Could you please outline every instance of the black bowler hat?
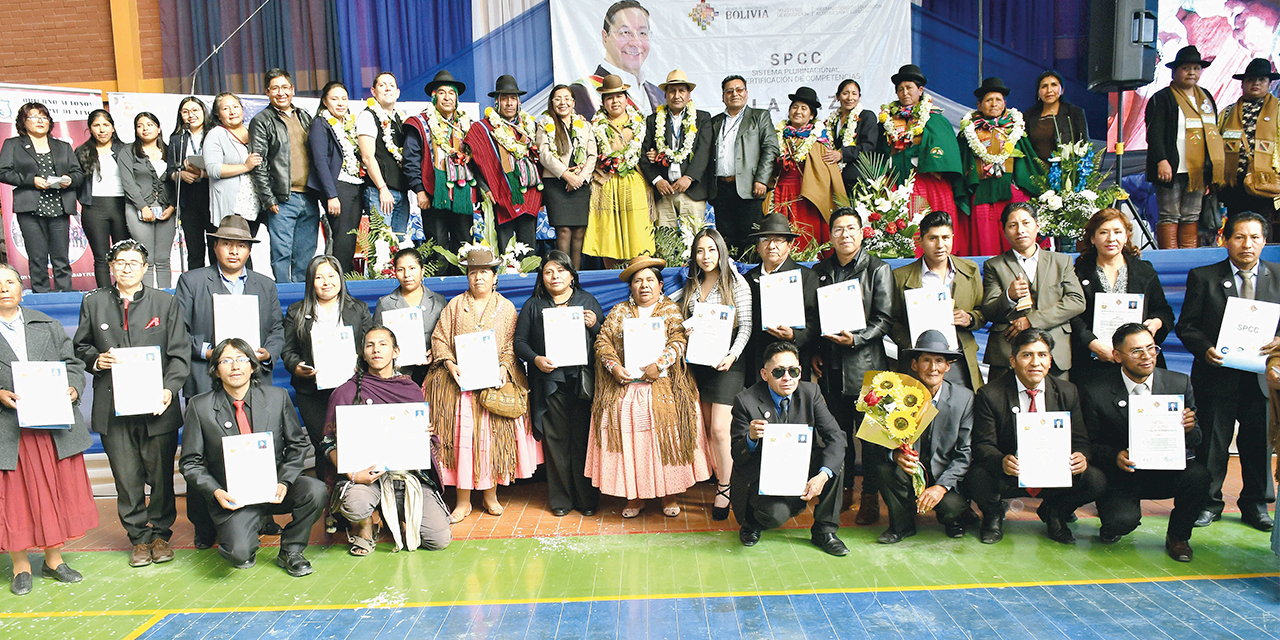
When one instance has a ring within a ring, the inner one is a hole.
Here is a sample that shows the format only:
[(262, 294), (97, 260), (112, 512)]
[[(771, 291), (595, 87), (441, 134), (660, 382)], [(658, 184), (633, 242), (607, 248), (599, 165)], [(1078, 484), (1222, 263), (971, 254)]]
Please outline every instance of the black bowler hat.
[(793, 231), (789, 221), (783, 213), (772, 213), (763, 217), (760, 222), (755, 225), (757, 230), (750, 234), (749, 238), (757, 240), (762, 237), (769, 236), (781, 236), (793, 239), (799, 237), (799, 234)]
[(987, 94), (994, 92), (998, 92), (1005, 96), (1010, 93), (1010, 89), (1005, 86), (1001, 78), (997, 77), (988, 77), (983, 80), (981, 86), (973, 92), (978, 101), (984, 99)]
[(505, 74), (496, 79), (494, 91), (487, 94), (490, 98), (496, 98), (500, 95), (511, 95), (522, 96), (528, 92), (519, 89), (513, 76)]
[(914, 348), (904, 350), (907, 358), (913, 359), (921, 354), (933, 354), (943, 356), (951, 360), (959, 359), (960, 353), (951, 349), (947, 340), (943, 334), (937, 330), (930, 329), (924, 332), (918, 337)]
[(927, 84), (927, 80), (921, 69), (916, 65), (912, 64), (908, 64), (900, 67), (899, 71), (890, 78), (896, 88), (901, 83), (905, 81), (911, 81), (922, 87)]
[(1187, 46), (1180, 49), (1177, 53), (1173, 61), (1169, 62), (1165, 66), (1171, 69), (1177, 69), (1180, 65), (1187, 64), (1197, 64), (1204, 68), (1211, 66), (1212, 60), (1203, 60), (1196, 46)]
[(425, 94), (432, 95), (439, 87), (449, 85), (454, 87), (456, 93), (461, 94), (466, 91), (466, 85), (454, 78), (448, 70), (441, 70), (436, 74), (431, 82), (426, 85), (425, 90)]
[(793, 102), (799, 101), (808, 104), (815, 113), (821, 107), (821, 103), (814, 89), (806, 86), (802, 86), (793, 94), (788, 95), (788, 99)]
[(1234, 74), (1232, 77), (1239, 80), (1245, 80), (1249, 78), (1264, 77), (1272, 81), (1280, 79), (1280, 74), (1273, 71), (1271, 63), (1267, 59), (1261, 58), (1254, 58), (1247, 66), (1244, 72), (1239, 74)]

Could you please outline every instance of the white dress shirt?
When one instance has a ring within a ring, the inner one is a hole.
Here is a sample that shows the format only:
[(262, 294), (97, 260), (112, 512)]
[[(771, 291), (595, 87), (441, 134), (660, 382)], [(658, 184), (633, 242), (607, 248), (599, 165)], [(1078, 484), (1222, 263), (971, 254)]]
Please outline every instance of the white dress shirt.
[(745, 107), (735, 115), (729, 115), (726, 111), (726, 118), (721, 128), (717, 142), (717, 154), (716, 177), (735, 177), (735, 146), (737, 134), (745, 111)]
[(1155, 375), (1154, 371), (1146, 380), (1142, 382), (1135, 382), (1129, 376), (1128, 372), (1122, 369), (1122, 379), (1128, 395), (1150, 395), (1154, 392), (1152, 386)]
[[(1018, 392), (1019, 411), (1024, 413), (1030, 411), (1030, 406), (1031, 396), (1027, 394), (1028, 387), (1025, 386), (1019, 378), (1015, 375), (1015, 379)], [(1047, 412), (1045, 395), (1047, 384), (1043, 378), (1035, 388), (1038, 392), (1036, 395), (1036, 412)]]
[(945, 291), (949, 293), (955, 277), (955, 271), (953, 261), (948, 256), (948, 265), (946, 275), (941, 275), (929, 269), (922, 259), (921, 281), (923, 289), (934, 291)]

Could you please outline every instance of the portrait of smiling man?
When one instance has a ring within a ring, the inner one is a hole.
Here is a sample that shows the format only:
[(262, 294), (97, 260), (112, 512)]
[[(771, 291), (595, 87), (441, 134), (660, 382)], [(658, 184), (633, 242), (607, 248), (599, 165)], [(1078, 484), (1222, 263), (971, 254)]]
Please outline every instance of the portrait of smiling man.
[(630, 103), (643, 113), (650, 113), (665, 102), (664, 92), (655, 84), (646, 80), (643, 66), (650, 54), (651, 42), (650, 15), (648, 9), (635, 0), (620, 0), (611, 4), (605, 12), (601, 34), (601, 41), (604, 51), (604, 59), (590, 75), (579, 80), (571, 85), (578, 113), (589, 119), (600, 108), (599, 96), (595, 90), (607, 75), (619, 75), (632, 87), (627, 92)]

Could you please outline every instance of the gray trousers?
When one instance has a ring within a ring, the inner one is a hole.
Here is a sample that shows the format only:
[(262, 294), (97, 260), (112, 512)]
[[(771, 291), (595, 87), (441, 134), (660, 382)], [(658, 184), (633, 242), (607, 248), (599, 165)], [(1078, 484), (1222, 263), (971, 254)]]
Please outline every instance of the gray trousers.
[[(423, 483), (423, 511), (419, 529), (422, 549), (439, 550), (448, 546), (452, 540), (449, 512), (439, 494)], [(336, 512), (351, 522), (358, 522), (370, 518), (381, 503), (382, 493), (378, 485), (366, 485), (353, 483), (348, 486)], [(396, 510), (403, 515), (403, 509)]]
[(177, 227), (177, 214), (163, 221), (145, 222), (138, 217), (139, 210), (132, 203), (126, 203), (125, 221), (131, 238), (140, 242), (148, 250), (151, 265), (144, 279), (144, 284), (163, 289), (172, 287), (171, 254)]
[(1191, 192), (1187, 191), (1189, 179), (1188, 174), (1183, 173), (1175, 175), (1169, 185), (1154, 183), (1154, 187), (1158, 208), (1158, 223), (1164, 223), (1187, 224), (1199, 222), (1204, 195), (1203, 191)]

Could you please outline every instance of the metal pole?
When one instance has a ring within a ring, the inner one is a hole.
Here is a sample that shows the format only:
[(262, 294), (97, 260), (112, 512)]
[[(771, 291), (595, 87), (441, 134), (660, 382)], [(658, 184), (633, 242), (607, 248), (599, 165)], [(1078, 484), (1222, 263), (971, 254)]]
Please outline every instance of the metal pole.
[(984, 55), (985, 26), (984, 7), (986, 0), (977, 0), (978, 4), (978, 73), (977, 84), (981, 85), (983, 79)]

